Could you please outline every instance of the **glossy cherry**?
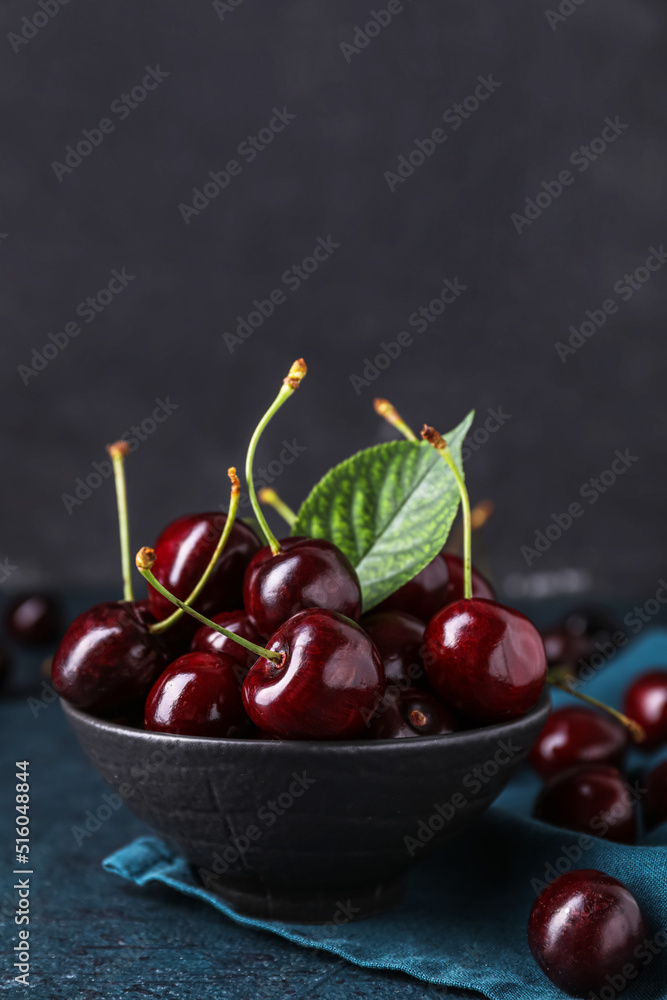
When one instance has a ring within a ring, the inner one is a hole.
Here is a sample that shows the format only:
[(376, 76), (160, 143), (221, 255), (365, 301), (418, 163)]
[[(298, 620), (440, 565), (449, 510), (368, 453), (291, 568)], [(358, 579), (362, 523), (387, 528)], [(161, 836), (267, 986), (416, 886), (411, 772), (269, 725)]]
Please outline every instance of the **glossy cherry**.
[(529, 755), (530, 764), (543, 779), (548, 779), (561, 772), (579, 764), (600, 763), (620, 767), (629, 741), (626, 729), (611, 717), (584, 707), (574, 706), (552, 711)]
[(662, 760), (648, 775), (643, 782), (645, 789), (641, 802), (645, 828), (648, 832), (655, 827), (667, 821), (667, 760)]
[(643, 727), (646, 737), (641, 745), (643, 749), (653, 749), (667, 743), (667, 670), (656, 669), (641, 675), (626, 692), (623, 711), (628, 717)]
[[(443, 607), (464, 597), (464, 571), (461, 557), (443, 550), (413, 578), (375, 607), (377, 612), (396, 611), (407, 613), (426, 623)], [(472, 595), (477, 598), (494, 599), (495, 594), (489, 582), (473, 568), (472, 573)]]
[(261, 656), (250, 670), (243, 684), (243, 701), (247, 712), (254, 724), (265, 733), (287, 739), (351, 739), (366, 732), (365, 721), (384, 694), (385, 683), (383, 666), (379, 654), (367, 634), (351, 619), (331, 610), (315, 609), (298, 613), (282, 625), (267, 642), (268, 650), (282, 654), (283, 660), (279, 664)]
[(161, 640), (150, 632), (148, 626), (148, 613), (143, 609), (137, 610), (132, 602), (108, 602), (94, 606), (77, 617), (66, 632), (54, 657), (52, 668), (52, 680), (55, 691), (76, 707), (109, 714), (125, 708), (146, 695), (156, 679), (169, 662), (167, 653)]
[(593, 835), (620, 843), (633, 844), (636, 840), (636, 820), (632, 797), (619, 771), (612, 766), (600, 764), (588, 764), (572, 768), (555, 776), (544, 786), (535, 803), (533, 816), (550, 824)]
[(56, 641), (60, 632), (61, 611), (59, 602), (55, 596), (47, 593), (37, 592), (20, 594), (10, 603), (5, 616), (6, 628), (11, 637), (17, 641), (29, 645), (45, 645)]
[(181, 657), (167, 667), (154, 684), (147, 698), (145, 708), (145, 728), (152, 731), (204, 737), (242, 737), (250, 728), (249, 720), (243, 708), (239, 684), (236, 675), (237, 661), (225, 654), (210, 652), (191, 652)]
[(375, 612), (362, 616), (360, 624), (370, 637), (379, 653), (383, 663), (387, 685), (396, 684), (407, 686), (424, 686), (426, 682), (421, 655), (425, 626), (419, 619), (402, 612)]
[(360, 617), (362, 608), (361, 588), (357, 574), (349, 560), (337, 546), (324, 539), (294, 536), (279, 541), (280, 549), (275, 555), (268, 545), (256, 553), (246, 571), (243, 589), (244, 606), (261, 635), (271, 635), (284, 623), (299, 612), (313, 608), (321, 608), (337, 612), (356, 621)]
[(453, 716), (427, 691), (413, 687), (401, 691), (393, 690), (388, 686), (386, 694), (370, 720), (369, 735), (371, 739), (387, 739), (437, 735), (452, 733), (457, 729)]
[[(214, 551), (228, 516), (218, 511), (184, 516), (172, 521), (161, 533), (154, 547), (156, 555), (155, 578), (180, 600), (186, 600), (203, 574)], [(253, 530), (237, 519), (234, 524), (224, 550), (201, 593), (192, 606), (207, 617), (239, 607), (242, 601), (243, 576), (248, 565), (261, 546)], [(159, 621), (172, 614), (174, 606), (151, 586), (149, 590), (149, 604), (152, 612)], [(194, 626), (185, 615), (174, 627), (191, 631)]]
[(646, 940), (646, 930), (639, 903), (623, 883), (604, 873), (593, 869), (580, 869), (559, 876), (543, 890), (533, 905), (528, 922), (528, 942), (532, 955), (548, 979), (561, 989), (576, 997), (586, 997), (606, 986), (615, 997), (617, 991), (610, 985), (615, 981), (628, 982), (622, 971), (627, 964), (638, 971), (636, 950)]
[(521, 613), (491, 600), (465, 599), (447, 606), (434, 616), (426, 629), (423, 655), (427, 679), (438, 696), (459, 715), (483, 724), (504, 721), (524, 714), (535, 705), (543, 689), (547, 665), (543, 643), (534, 625)]
[[(191, 645), (191, 651), (222, 653), (231, 657), (238, 664), (237, 676), (242, 680), (250, 667), (258, 657), (233, 640), (206, 625), (202, 625), (194, 634)], [(214, 616), (211, 620), (232, 632), (243, 637), (256, 644), (261, 644), (262, 639), (250, 618), (242, 611), (231, 611)]]

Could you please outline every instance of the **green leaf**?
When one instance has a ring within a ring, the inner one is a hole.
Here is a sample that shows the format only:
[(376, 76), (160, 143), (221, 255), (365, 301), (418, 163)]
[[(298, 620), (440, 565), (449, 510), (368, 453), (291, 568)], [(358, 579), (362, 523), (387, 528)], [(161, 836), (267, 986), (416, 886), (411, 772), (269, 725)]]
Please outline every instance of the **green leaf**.
[[(326, 538), (336, 544), (348, 557), (357, 570), (361, 583), (365, 610), (370, 609), (409, 580), (435, 557), (446, 541), (459, 504), (459, 494), (454, 477), (443, 458), (426, 442), (394, 441), (363, 450), (331, 469), (313, 489), (300, 508), (292, 534)], [(475, 415), (473, 410), (458, 427), (444, 436), (457, 464), (461, 470), (461, 446)]]

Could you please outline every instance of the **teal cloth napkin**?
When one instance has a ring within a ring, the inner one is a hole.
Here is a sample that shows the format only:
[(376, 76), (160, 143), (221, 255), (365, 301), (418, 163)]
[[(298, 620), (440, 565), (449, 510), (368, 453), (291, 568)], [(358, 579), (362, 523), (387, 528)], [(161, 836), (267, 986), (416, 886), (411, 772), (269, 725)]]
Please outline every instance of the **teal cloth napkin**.
[[(646, 916), (648, 941), (635, 960), (639, 975), (623, 993), (624, 1000), (667, 1000), (667, 823), (631, 847), (589, 837), (581, 847), (581, 834), (545, 825), (529, 816), (539, 783), (526, 767), (466, 836), (452, 843), (412, 871), (404, 900), (385, 915), (337, 926), (293, 925), (244, 917), (202, 887), (184, 859), (155, 837), (141, 837), (104, 860), (105, 869), (142, 886), (155, 880), (203, 901), (240, 924), (269, 931), (300, 945), (324, 949), (360, 966), (401, 971), (430, 983), (475, 990), (494, 1000), (561, 1000), (566, 995), (547, 980), (531, 957), (526, 938), (527, 919), (538, 890), (559, 872), (580, 868), (597, 868), (621, 880), (637, 896)], [(618, 707), (624, 690), (634, 677), (651, 667), (667, 666), (667, 629), (653, 629), (614, 657), (582, 690)], [(633, 780), (667, 752), (650, 757), (634, 751), (628, 763)], [(599, 992), (599, 1000), (615, 1000), (619, 982)], [(554, 691), (556, 705), (574, 702), (566, 695)]]

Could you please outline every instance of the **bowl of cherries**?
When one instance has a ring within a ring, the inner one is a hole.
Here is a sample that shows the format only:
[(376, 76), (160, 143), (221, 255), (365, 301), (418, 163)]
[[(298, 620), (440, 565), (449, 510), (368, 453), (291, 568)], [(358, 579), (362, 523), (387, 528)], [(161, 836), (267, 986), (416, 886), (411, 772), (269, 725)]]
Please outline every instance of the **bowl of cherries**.
[[(549, 713), (544, 642), (524, 615), (497, 602), (490, 583), (471, 566), (471, 512), (461, 466), (461, 447), (473, 415), (444, 437), (425, 424), (421, 441), (385, 400), (375, 406), (404, 436), (361, 451), (329, 471), (295, 513), (268, 490), (264, 496), (288, 520), (289, 536), (278, 540), (269, 527), (253, 485), (253, 459), (263, 430), (304, 378), (306, 365), (295, 361), (249, 442), (244, 475), (257, 522), (254, 527), (237, 518), (241, 483), (232, 467), (229, 511), (180, 516), (163, 530), (152, 548), (140, 548), (134, 563), (149, 586), (145, 599), (134, 598), (122, 442), (109, 446), (116, 478), (124, 588), (123, 600), (97, 604), (70, 625), (53, 660), (52, 677), (68, 720), (95, 767), (133, 811), (187, 858), (204, 884), (245, 914), (306, 922), (330, 921), (342, 902), (356, 918), (385, 910), (400, 897), (406, 873), (416, 859), (410, 841), (429, 829), (419, 860), (465, 830), (497, 797), (535, 743)], [(460, 503), (463, 521), (463, 556), (443, 550)]]

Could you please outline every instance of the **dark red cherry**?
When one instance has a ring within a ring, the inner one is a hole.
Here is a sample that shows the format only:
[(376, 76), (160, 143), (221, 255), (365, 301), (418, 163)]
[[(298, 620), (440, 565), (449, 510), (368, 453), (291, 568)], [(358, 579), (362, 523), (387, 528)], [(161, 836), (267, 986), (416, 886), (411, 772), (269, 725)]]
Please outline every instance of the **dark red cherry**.
[(402, 612), (373, 612), (362, 617), (359, 623), (370, 637), (377, 649), (382, 660), (387, 684), (400, 684), (404, 686), (425, 685), (425, 674), (421, 655), (425, 626), (420, 620)]
[(59, 635), (61, 614), (59, 602), (53, 595), (46, 593), (26, 593), (16, 596), (7, 609), (5, 620), (8, 633), (17, 641), (30, 645), (45, 645), (56, 641)]
[(627, 731), (611, 717), (584, 707), (575, 706), (556, 710), (551, 713), (529, 755), (530, 764), (543, 779), (548, 779), (564, 770), (580, 764), (599, 763), (620, 767), (629, 741)]
[(457, 729), (453, 716), (428, 692), (414, 687), (399, 691), (389, 685), (381, 703), (375, 711), (369, 725), (369, 735), (371, 739), (388, 739), (435, 735), (451, 733)]
[(284, 623), (299, 612), (312, 608), (322, 608), (337, 612), (356, 621), (360, 617), (362, 606), (361, 589), (355, 569), (341, 550), (326, 539), (295, 537), (280, 540), (281, 551), (274, 555), (269, 546), (262, 548), (253, 558), (245, 574), (243, 595), (246, 612), (251, 616), (261, 634), (270, 636)]
[[(195, 633), (191, 645), (191, 651), (223, 653), (235, 660), (240, 669), (237, 673), (240, 683), (250, 667), (258, 656), (219, 632), (203, 624)], [(256, 644), (262, 644), (262, 639), (254, 624), (244, 611), (231, 611), (215, 616), (211, 620), (232, 632)]]
[(547, 665), (543, 643), (534, 625), (522, 613), (493, 601), (481, 599), (464, 599), (446, 607), (436, 614), (426, 628), (423, 656), (427, 679), (437, 695), (459, 715), (483, 724), (499, 722), (525, 714), (537, 702), (544, 685)]
[(127, 707), (137, 700), (145, 697), (156, 679), (169, 662), (163, 643), (149, 632), (146, 611), (137, 611), (131, 602), (108, 602), (97, 605), (78, 616), (69, 627), (54, 657), (52, 668), (52, 681), (56, 692), (77, 707), (108, 714)]
[[(219, 511), (180, 517), (169, 524), (160, 535), (154, 547), (156, 556), (153, 572), (157, 580), (178, 599), (186, 600), (204, 572), (226, 523), (227, 515)], [(243, 579), (246, 568), (261, 546), (253, 531), (241, 521), (236, 519), (224, 550), (201, 593), (192, 607), (207, 617), (239, 607), (242, 602)], [(149, 586), (149, 606), (158, 621), (168, 617), (175, 610), (174, 605)], [(192, 634), (197, 622), (186, 615), (174, 627)]]
[(560, 875), (542, 891), (533, 905), (528, 922), (528, 942), (532, 955), (549, 980), (574, 997), (586, 997), (607, 987), (610, 996), (617, 996), (617, 990), (610, 985), (615, 981), (627, 982), (624, 966), (631, 966), (635, 976), (639, 967), (636, 950), (646, 941), (646, 931), (641, 910), (636, 899), (622, 883), (605, 873), (592, 869), (581, 869)]
[(667, 742), (667, 671), (656, 669), (641, 675), (626, 692), (623, 711), (628, 717), (642, 726), (646, 735), (645, 741), (640, 744), (642, 749), (653, 749)]
[(368, 635), (353, 621), (332, 610), (315, 609), (298, 613), (279, 628), (267, 643), (268, 650), (285, 654), (281, 665), (260, 656), (250, 670), (243, 684), (243, 699), (246, 710), (254, 724), (265, 733), (287, 739), (319, 739), (326, 740), (352, 738), (365, 733), (367, 719), (384, 694), (385, 682), (381, 659)]
[(641, 801), (645, 827), (647, 831), (667, 821), (667, 760), (663, 760), (648, 774), (643, 783), (645, 791)]
[(533, 816), (550, 824), (593, 835), (620, 843), (633, 844), (636, 840), (636, 822), (633, 799), (619, 771), (613, 767), (601, 764), (589, 764), (576, 767), (556, 775), (543, 788), (536, 799)]
[(152, 731), (204, 737), (240, 737), (251, 728), (242, 704), (240, 687), (236, 675), (237, 661), (225, 654), (210, 652), (191, 652), (181, 657), (167, 667), (151, 689), (145, 704), (145, 728)]
[(590, 656), (592, 651), (590, 640), (584, 636), (571, 636), (560, 625), (541, 632), (549, 666), (567, 665), (572, 667), (583, 666), (580, 662)]
[[(411, 615), (426, 623), (440, 610), (446, 605), (463, 598), (463, 560), (458, 556), (442, 551), (414, 577), (391, 595), (386, 598), (374, 609), (378, 612), (391, 611), (400, 611)], [(486, 579), (473, 568), (472, 573), (472, 587), (473, 597), (488, 599), (496, 598), (493, 589)]]

